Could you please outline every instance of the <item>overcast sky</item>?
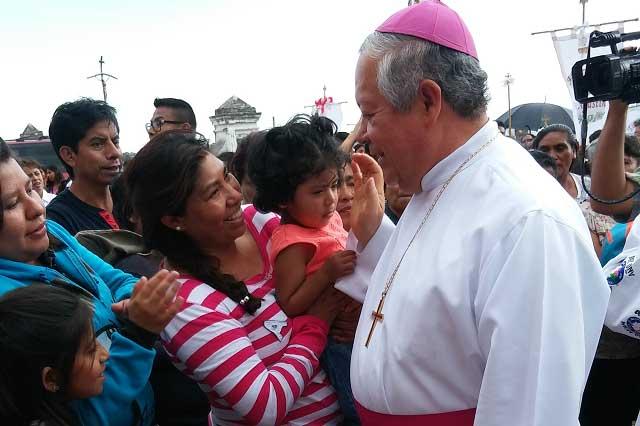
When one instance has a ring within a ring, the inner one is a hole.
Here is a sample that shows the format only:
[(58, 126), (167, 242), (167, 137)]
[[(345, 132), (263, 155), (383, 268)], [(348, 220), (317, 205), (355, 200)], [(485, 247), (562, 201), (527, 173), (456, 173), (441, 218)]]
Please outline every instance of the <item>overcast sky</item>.
[[(210, 137), (214, 131), (208, 118), (220, 104), (234, 94), (262, 111), (261, 128), (271, 127), (273, 116), (279, 125), (321, 96), (324, 83), (333, 99), (349, 102), (344, 106), (345, 124), (354, 124), (360, 116), (353, 97), (354, 71), (358, 49), (364, 37), (391, 14), (408, 4), (406, 0), (262, 0), (183, 0), (179, 1), (147, 0), (58, 0), (54, 1), (0, 0), (0, 136), (6, 139), (17, 138), (29, 121), (47, 134), (50, 117), (58, 104), (84, 96), (102, 99), (100, 81), (85, 78), (98, 72), (98, 58), (104, 55), (106, 71), (119, 78), (108, 82), (108, 101), (117, 108), (124, 151), (135, 151), (148, 140), (143, 126), (153, 112), (152, 100), (156, 97), (178, 97), (189, 101), (196, 111), (199, 131)], [(474, 37), (482, 66), (488, 73), (492, 100), (488, 111), (493, 119), (507, 110), (507, 94), (502, 82), (507, 71), (516, 78), (511, 91), (511, 104), (547, 101), (569, 107), (569, 99), (549, 35), (530, 36), (531, 32), (577, 25), (581, 20), (580, 0), (448, 0), (448, 4), (462, 16)], [(589, 0), (587, 7), (587, 21), (593, 23), (640, 17), (640, 0)], [(626, 26), (626, 31), (640, 31), (640, 24), (634, 23)]]

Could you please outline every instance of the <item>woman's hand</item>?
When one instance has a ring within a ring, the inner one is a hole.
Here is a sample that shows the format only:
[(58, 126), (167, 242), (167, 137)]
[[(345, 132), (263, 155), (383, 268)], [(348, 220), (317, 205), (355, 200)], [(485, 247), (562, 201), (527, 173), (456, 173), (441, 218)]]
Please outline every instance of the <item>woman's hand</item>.
[(311, 305), (307, 311), (307, 314), (317, 317), (327, 322), (331, 326), (338, 313), (340, 313), (350, 299), (343, 293), (331, 287), (330, 287), (321, 294), (316, 300), (313, 305)]
[(178, 273), (162, 269), (150, 279), (143, 277), (135, 285), (130, 298), (112, 305), (113, 312), (124, 316), (136, 325), (152, 333), (159, 334), (177, 313), (181, 307), (184, 299), (176, 296), (179, 286), (177, 281)]
[(385, 200), (384, 195), (384, 180), (382, 170), (376, 161), (368, 154), (352, 154), (352, 165), (355, 187), (352, 207), (351, 218), (352, 231), (360, 243), (365, 246), (377, 230), (382, 220), (384, 213)]

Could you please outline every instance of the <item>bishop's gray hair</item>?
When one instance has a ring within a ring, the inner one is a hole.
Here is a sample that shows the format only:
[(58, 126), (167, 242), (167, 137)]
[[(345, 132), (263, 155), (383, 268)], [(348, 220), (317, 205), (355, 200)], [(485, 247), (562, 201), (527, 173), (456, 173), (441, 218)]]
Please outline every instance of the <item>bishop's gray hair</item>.
[(411, 36), (379, 32), (375, 31), (366, 38), (360, 49), (360, 53), (378, 61), (377, 84), (382, 95), (399, 111), (407, 111), (417, 95), (420, 82), (425, 79), (431, 79), (439, 85), (444, 99), (459, 116), (466, 118), (476, 118), (486, 111), (489, 98), (487, 84), (487, 75), (480, 67), (478, 60), (468, 55), (428, 41)]

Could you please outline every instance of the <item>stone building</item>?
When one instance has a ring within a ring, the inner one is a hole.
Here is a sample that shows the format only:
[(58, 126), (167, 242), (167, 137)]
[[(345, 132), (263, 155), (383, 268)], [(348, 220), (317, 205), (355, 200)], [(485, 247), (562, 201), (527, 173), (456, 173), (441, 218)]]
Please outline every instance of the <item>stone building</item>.
[(261, 116), (261, 112), (256, 112), (256, 109), (236, 96), (232, 96), (216, 109), (213, 116), (210, 119), (214, 127), (214, 142), (211, 146), (211, 151), (216, 155), (225, 152), (235, 152), (239, 140), (250, 133), (258, 130), (257, 123)]

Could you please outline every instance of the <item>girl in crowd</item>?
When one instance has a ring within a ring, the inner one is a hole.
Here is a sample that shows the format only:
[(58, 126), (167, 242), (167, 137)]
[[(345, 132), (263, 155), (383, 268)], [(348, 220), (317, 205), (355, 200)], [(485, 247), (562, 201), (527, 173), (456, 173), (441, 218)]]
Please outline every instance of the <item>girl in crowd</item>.
[[(355, 252), (345, 250), (347, 235), (337, 210), (338, 192), (344, 162), (344, 158), (338, 150), (334, 136), (336, 128), (333, 122), (323, 117), (299, 115), (284, 126), (271, 129), (265, 136), (265, 140), (251, 148), (248, 165), (249, 175), (256, 188), (254, 204), (261, 211), (275, 212), (281, 215), (281, 224), (273, 233), (271, 244), (270, 256), (274, 264), (275, 280), (278, 302), (288, 316), (304, 315), (325, 290), (333, 286), (337, 279), (353, 272), (355, 261)], [(358, 422), (352, 398), (349, 377), (351, 344), (330, 341), (323, 358), (324, 364), (334, 385), (337, 389), (341, 407), (348, 423)], [(347, 309), (349, 313), (357, 312), (359, 304), (353, 302)]]
[(81, 425), (150, 425), (153, 421), (153, 396), (148, 382), (154, 356), (153, 341), (179, 308), (180, 299), (173, 301), (177, 288), (175, 281), (177, 274), (163, 270), (150, 279), (143, 278), (139, 280), (112, 267), (88, 251), (60, 226), (44, 218), (45, 211), (37, 192), (32, 189), (31, 181), (12, 157), (6, 143), (0, 142), (0, 294), (36, 283), (71, 286), (87, 294), (94, 308), (93, 325), (98, 339), (110, 353), (110, 360), (105, 372), (104, 392), (97, 396), (75, 401), (71, 405)]
[(64, 179), (62, 174), (59, 170), (57, 166), (53, 165), (49, 165), (46, 169), (45, 179), (46, 187), (46, 191), (52, 194), (56, 195), (62, 192), (66, 187), (68, 180)]
[(36, 284), (10, 291), (0, 298), (0, 423), (6, 425), (27, 425), (34, 424), (46, 426), (79, 424), (79, 420), (69, 406), (69, 401), (100, 395), (103, 389), (105, 365), (109, 357), (108, 352), (96, 339), (92, 323), (93, 309), (88, 298), (75, 291), (76, 287), (61, 288), (42, 284)]
[(273, 268), (267, 252), (273, 230), (280, 222), (274, 214), (259, 214), (251, 204), (241, 209), (242, 195), (237, 181), (208, 149), (207, 142), (194, 133), (169, 131), (157, 135), (138, 152), (125, 174), (136, 214), (141, 220), (144, 239), (148, 247), (165, 254), (164, 265), (180, 272), (181, 287), (178, 294), (185, 299), (184, 307), (161, 333), (163, 344), (179, 369), (199, 383), (212, 402), (211, 424), (336, 424), (341, 418), (336, 395), (318, 361), (326, 343), (329, 326), (344, 303), (344, 297), (334, 290), (323, 293), (305, 315), (290, 319), (276, 303), (273, 282)]

